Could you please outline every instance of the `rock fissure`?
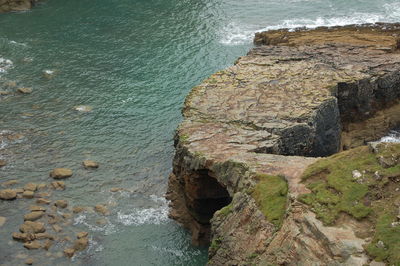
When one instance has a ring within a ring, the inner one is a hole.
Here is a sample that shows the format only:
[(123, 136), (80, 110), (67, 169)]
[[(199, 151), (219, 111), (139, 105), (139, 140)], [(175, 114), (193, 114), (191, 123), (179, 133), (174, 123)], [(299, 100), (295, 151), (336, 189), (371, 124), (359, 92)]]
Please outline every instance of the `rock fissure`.
[[(309, 180), (318, 184), (313, 186), (302, 179), (304, 171), (323, 157), (363, 145), (382, 136), (389, 130), (400, 125), (400, 81), (399, 24), (380, 24), (290, 31), (282, 30), (257, 33), (254, 40), (257, 46), (227, 69), (214, 74), (192, 90), (186, 99), (183, 111), (184, 119), (176, 133), (175, 145), (176, 151), (167, 197), (172, 202), (170, 216), (190, 230), (194, 244), (207, 244), (212, 238), (209, 255), (209, 265), (248, 265), (252, 264), (305, 265), (367, 265), (374, 258), (393, 261), (393, 257), (372, 250), (370, 245), (373, 232), (359, 230), (377, 221), (370, 218), (363, 193), (357, 202), (338, 201), (337, 191), (343, 196), (347, 194), (331, 184), (325, 188), (319, 182), (330, 174), (324, 170)], [(349, 218), (339, 219), (342, 212), (350, 213)], [(336, 205), (335, 209), (327, 209), (323, 208)]]

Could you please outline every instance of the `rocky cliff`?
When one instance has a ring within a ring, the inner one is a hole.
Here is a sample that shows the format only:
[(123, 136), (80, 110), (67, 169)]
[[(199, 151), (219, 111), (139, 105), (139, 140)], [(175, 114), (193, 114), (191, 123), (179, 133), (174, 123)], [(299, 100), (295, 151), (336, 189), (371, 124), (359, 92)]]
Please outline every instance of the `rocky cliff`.
[(257, 46), (246, 55), (238, 59), (233, 66), (214, 74), (192, 90), (186, 99), (183, 110), (184, 120), (177, 130), (175, 141), (176, 151), (167, 197), (171, 202), (170, 216), (190, 230), (194, 244), (209, 244), (209, 265), (355, 265), (376, 264), (380, 261), (400, 265), (400, 208), (399, 163), (400, 149), (398, 145), (375, 145), (370, 148), (363, 145), (382, 136), (390, 129), (400, 125), (400, 23), (327, 28), (269, 31), (256, 34), (254, 42)]
[(35, 4), (35, 3), (39, 1), (40, 0), (0, 0), (0, 13), (16, 11), (25, 11), (31, 9)]

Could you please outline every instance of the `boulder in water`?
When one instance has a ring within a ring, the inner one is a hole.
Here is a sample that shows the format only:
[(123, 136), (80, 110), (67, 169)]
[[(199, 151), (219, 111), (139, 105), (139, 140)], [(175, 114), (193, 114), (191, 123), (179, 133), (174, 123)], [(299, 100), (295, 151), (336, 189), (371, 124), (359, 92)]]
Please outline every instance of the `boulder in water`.
[(0, 190), (0, 199), (5, 200), (12, 200), (16, 198), (17, 194), (15, 190), (11, 189), (3, 189), (5, 190)]
[(84, 160), (83, 163), (83, 165), (86, 169), (91, 168), (98, 168), (99, 166), (100, 165), (96, 162), (91, 160)]
[(55, 179), (62, 179), (67, 178), (72, 176), (72, 170), (67, 168), (56, 168), (50, 172), (50, 177), (54, 178)]
[(33, 89), (32, 91), (32, 88), (28, 88), (24, 87), (22, 88), (18, 88), (17, 91), (22, 94), (28, 94), (32, 93)]
[(74, 109), (75, 110), (81, 112), (90, 112), (94, 109), (90, 106), (84, 105), (77, 105), (79, 106), (75, 106)]

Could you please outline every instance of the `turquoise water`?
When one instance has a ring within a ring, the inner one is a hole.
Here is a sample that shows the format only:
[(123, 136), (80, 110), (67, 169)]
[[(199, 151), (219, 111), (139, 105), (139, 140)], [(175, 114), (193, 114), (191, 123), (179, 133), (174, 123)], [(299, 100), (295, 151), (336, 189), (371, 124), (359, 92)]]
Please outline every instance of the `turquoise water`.
[[(0, 158), (8, 161), (8, 165), (0, 169), (0, 181), (19, 179), (22, 184), (29, 182), (49, 182), (48, 173), (53, 167), (68, 167), (74, 170), (74, 176), (66, 181), (67, 189), (62, 192), (53, 193), (52, 197), (67, 199), (71, 205), (93, 206), (99, 203), (107, 204), (111, 212), (103, 226), (96, 223), (97, 214), (85, 213), (74, 216), (73, 224), (77, 229), (88, 231), (91, 237), (89, 249), (75, 256), (71, 262), (92, 265), (204, 265), (207, 260), (207, 249), (192, 247), (188, 233), (167, 217), (168, 203), (163, 199), (173, 156), (173, 133), (181, 120), (180, 109), (189, 90), (210, 74), (232, 64), (237, 57), (245, 54), (251, 46), (251, 41), (254, 31), (284, 27), (330, 25), (385, 21), (400, 21), (400, 5), (399, 1), (285, 0), (277, 1), (247, 0), (153, 0), (121, 1), (91, 0), (71, 1), (47, 0), (29, 12), (0, 14), (0, 59), (0, 90), (13, 91), (1, 84), (10, 80), (16, 81), (19, 86), (33, 87), (33, 93), (29, 95), (14, 94), (0, 97)], [(0, 237), (10, 239), (11, 232), (17, 231), (23, 215), (30, 203), (27, 199), (10, 202), (0, 202), (0, 214), (10, 221), (0, 228)], [(38, 251), (27, 253), (21, 244), (10, 241), (0, 241), (0, 262), (8, 264), (23, 262), (15, 258), (16, 253), (35, 254), (49, 264), (70, 264), (68, 260), (51, 254), (47, 257)], [(100, 162), (100, 169), (93, 171), (84, 170), (80, 165), (83, 159), (92, 159)], [(72, 109), (77, 105), (90, 105), (94, 110), (89, 113), (81, 113)], [(55, 71), (54, 77), (49, 80), (43, 77), (43, 70)], [(17, 140), (9, 140), (4, 136), (17, 133), (25, 136)], [(110, 192), (111, 187), (121, 187), (127, 190), (115, 193)]]

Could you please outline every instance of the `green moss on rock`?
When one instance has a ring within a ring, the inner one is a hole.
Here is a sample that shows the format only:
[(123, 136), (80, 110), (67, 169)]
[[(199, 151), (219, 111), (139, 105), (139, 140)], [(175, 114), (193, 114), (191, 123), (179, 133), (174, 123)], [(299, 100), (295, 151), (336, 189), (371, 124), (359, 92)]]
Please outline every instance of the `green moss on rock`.
[(299, 199), (310, 206), (320, 220), (326, 225), (335, 225), (340, 212), (344, 212), (357, 219), (368, 219), (374, 226), (374, 231), (372, 242), (365, 247), (370, 256), (379, 261), (384, 261), (396, 265), (400, 265), (400, 212), (398, 204), (400, 204), (400, 144), (379, 144), (374, 153), (366, 146), (343, 152), (317, 161), (306, 170), (302, 178), (312, 192), (300, 196)]
[(287, 199), (288, 187), (287, 183), (283, 177), (260, 174), (259, 173), (256, 177), (259, 181), (253, 190), (252, 195), (260, 209), (267, 219), (269, 221), (279, 228), (281, 226), (286, 210)]

